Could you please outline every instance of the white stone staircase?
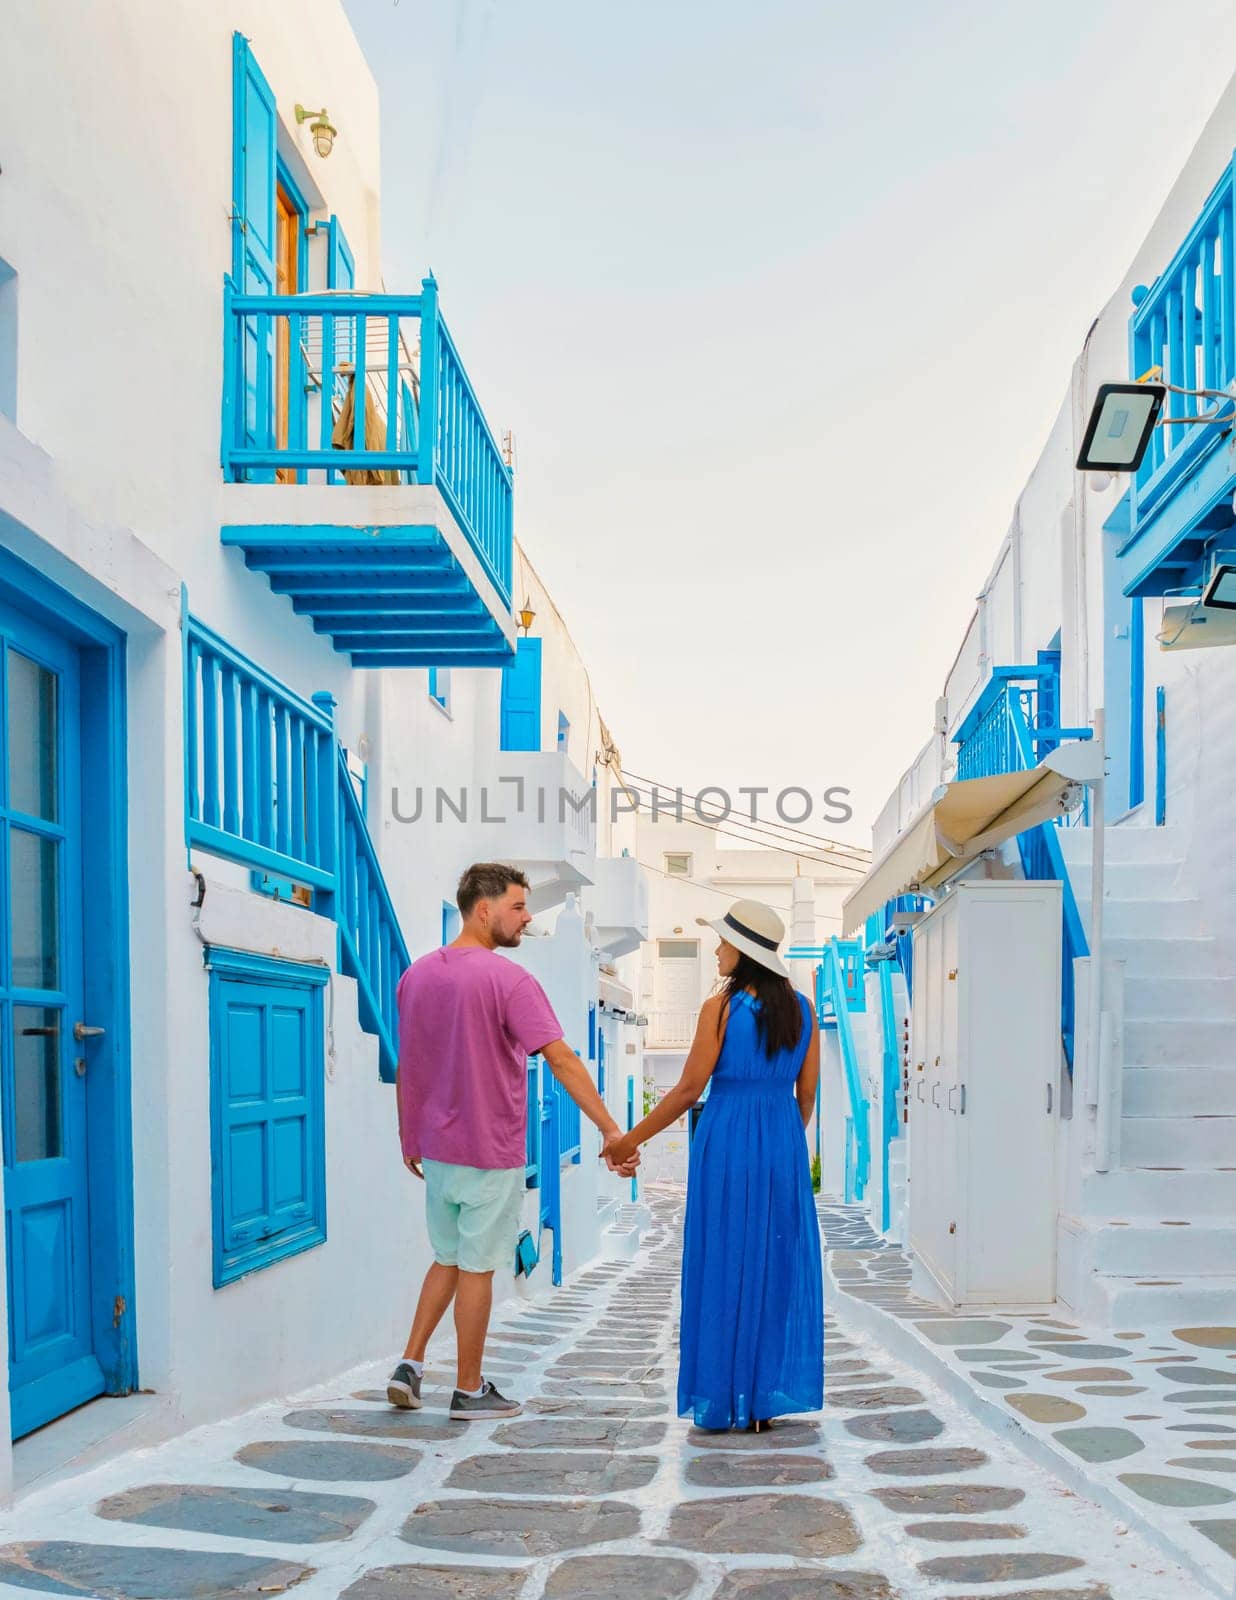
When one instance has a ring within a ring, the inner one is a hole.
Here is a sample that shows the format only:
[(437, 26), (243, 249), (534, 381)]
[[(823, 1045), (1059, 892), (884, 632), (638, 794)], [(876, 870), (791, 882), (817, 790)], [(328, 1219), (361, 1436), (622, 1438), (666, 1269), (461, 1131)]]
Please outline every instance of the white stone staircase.
[[(1080, 1315), (1110, 1325), (1236, 1321), (1236, 956), (1205, 931), (1201, 902), (1182, 887), (1183, 837), (1177, 829), (1127, 826), (1105, 830), (1104, 957), (1124, 963), (1124, 1052), (1118, 1164), (1108, 1173), (1087, 1172), (1082, 1181), (1080, 1215), (1062, 1220), (1081, 1255), (1084, 1304), (1073, 1307)], [(1061, 829), (1061, 840), (1082, 918), (1089, 924), (1091, 830)]]

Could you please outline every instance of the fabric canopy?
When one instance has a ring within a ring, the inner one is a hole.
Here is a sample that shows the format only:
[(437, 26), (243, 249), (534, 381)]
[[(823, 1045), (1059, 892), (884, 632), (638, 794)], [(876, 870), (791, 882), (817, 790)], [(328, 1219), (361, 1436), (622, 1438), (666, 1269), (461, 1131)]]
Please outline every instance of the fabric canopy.
[(1041, 823), (1058, 817), (1080, 804), (1080, 784), (1102, 777), (1102, 750), (1092, 742), (1062, 745), (1035, 768), (947, 783), (935, 790), (930, 803), (911, 821), (842, 904), (843, 932), (847, 937), (898, 893), (937, 888), (983, 852)]

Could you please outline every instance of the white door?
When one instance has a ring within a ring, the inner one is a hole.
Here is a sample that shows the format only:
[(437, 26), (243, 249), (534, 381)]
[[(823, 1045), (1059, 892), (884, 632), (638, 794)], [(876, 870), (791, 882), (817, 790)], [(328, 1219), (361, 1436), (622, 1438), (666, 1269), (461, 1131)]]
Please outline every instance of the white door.
[(694, 939), (662, 939), (657, 941), (658, 949), (654, 994), (654, 1042), (660, 1045), (689, 1044), (693, 1038), (699, 1006), (699, 941)]

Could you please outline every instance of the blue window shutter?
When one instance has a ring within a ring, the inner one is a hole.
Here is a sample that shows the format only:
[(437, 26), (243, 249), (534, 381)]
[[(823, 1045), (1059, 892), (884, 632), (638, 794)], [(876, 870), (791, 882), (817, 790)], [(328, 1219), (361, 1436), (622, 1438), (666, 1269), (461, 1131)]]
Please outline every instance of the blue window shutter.
[(328, 224), (327, 289), (352, 289), (355, 285), (355, 269), (353, 256), (338, 218), (332, 214)]
[[(237, 291), (247, 294), (273, 294), (276, 283), (277, 118), (274, 96), (243, 35), (234, 34), (232, 277)], [(247, 447), (262, 447), (272, 440), (274, 411), (274, 325), (259, 334), (257, 318), (245, 318), (244, 349), (239, 353), (243, 387), (243, 436)]]
[(321, 995), (326, 972), (229, 952), (211, 950), (211, 1099), (214, 1235), (214, 1280), (216, 1287), (325, 1239), (325, 1167)]
[(521, 750), (534, 751), (540, 749), (541, 698), (541, 638), (524, 637), (518, 640), (515, 659), (503, 667), (501, 697), (501, 748), (505, 750)]

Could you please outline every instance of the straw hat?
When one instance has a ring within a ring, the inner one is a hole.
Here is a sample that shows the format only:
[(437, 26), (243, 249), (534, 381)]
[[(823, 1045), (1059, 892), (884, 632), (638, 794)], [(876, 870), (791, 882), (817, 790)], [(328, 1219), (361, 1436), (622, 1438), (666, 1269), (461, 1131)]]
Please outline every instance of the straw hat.
[(742, 899), (734, 901), (724, 916), (716, 919), (696, 917), (697, 924), (712, 928), (721, 938), (752, 959), (782, 977), (790, 979), (790, 973), (775, 952), (785, 936), (785, 925), (770, 907), (755, 900)]

